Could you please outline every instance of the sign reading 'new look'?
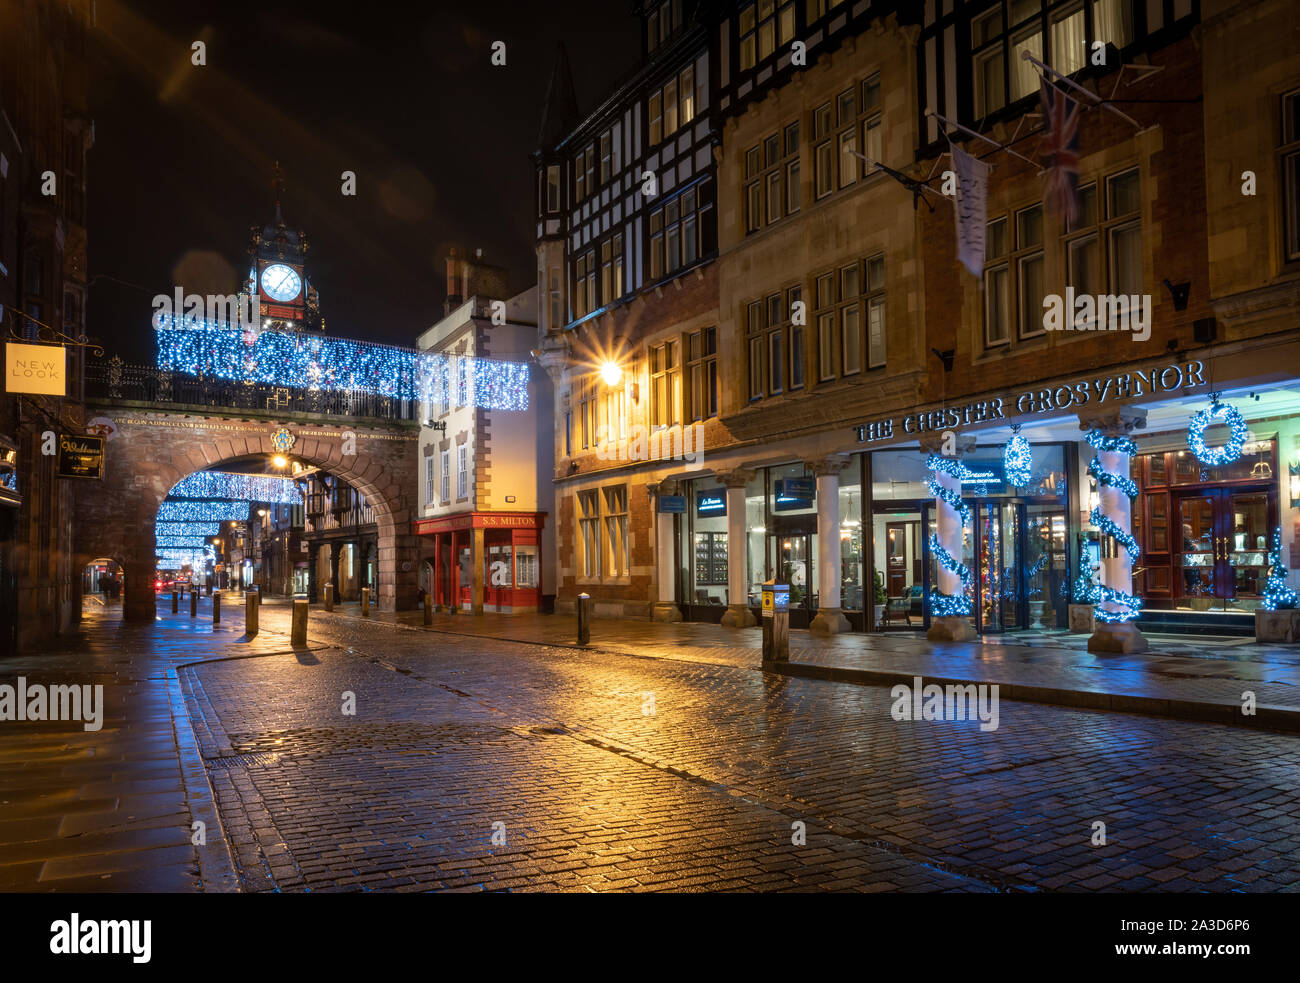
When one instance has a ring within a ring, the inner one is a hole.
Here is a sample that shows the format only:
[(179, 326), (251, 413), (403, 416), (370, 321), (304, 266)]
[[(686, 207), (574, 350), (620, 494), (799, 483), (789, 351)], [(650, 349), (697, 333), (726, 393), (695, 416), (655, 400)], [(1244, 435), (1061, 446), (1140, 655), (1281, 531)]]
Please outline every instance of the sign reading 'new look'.
[(40, 345), (6, 342), (5, 365), (5, 388), (8, 393), (66, 396), (66, 350), (60, 345)]

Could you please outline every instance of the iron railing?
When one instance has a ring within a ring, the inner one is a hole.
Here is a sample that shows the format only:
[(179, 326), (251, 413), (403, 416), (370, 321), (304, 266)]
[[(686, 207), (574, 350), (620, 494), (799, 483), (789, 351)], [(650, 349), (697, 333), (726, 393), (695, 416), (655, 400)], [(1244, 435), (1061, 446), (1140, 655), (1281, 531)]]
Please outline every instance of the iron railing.
[(86, 367), (86, 397), (166, 406), (209, 407), (222, 410), (248, 410), (276, 414), (306, 414), (416, 421), (420, 419), (420, 401), (397, 399), (366, 391), (333, 391), (280, 386), (254, 382), (239, 382), (213, 377), (198, 377), (159, 369), (155, 367), (125, 363), (117, 355), (109, 359), (88, 359)]

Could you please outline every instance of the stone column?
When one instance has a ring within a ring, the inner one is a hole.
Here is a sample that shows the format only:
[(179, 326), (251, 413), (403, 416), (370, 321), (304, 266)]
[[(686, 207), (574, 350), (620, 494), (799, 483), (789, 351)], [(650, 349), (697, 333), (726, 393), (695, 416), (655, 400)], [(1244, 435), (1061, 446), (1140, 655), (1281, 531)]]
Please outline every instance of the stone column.
[(727, 611), (723, 615), (721, 623), (725, 627), (741, 628), (754, 626), (757, 622), (748, 604), (746, 568), (747, 552), (747, 535), (745, 486), (755, 475), (754, 470), (737, 469), (716, 475), (726, 488), (727, 515), (728, 597)]
[(653, 500), (655, 512), (656, 548), (657, 600), (653, 608), (652, 619), (658, 622), (676, 623), (684, 619), (676, 601), (676, 586), (677, 572), (675, 560), (674, 514), (658, 512), (658, 504), (661, 496), (681, 494), (679, 484), (675, 480), (649, 485)]
[[(964, 529), (959, 512), (937, 496), (935, 502), (938, 543), (957, 561), (961, 562)], [(962, 641), (975, 639), (975, 631), (969, 616), (932, 614), (927, 640)], [(937, 564), (937, 590), (948, 595), (957, 595), (963, 591), (962, 581), (956, 574)], [(921, 435), (921, 448), (923, 453), (940, 455), (945, 441), (941, 431)], [(957, 460), (974, 450), (976, 443), (975, 436), (966, 435), (955, 438), (954, 452), (948, 457)], [(959, 479), (944, 472), (933, 472), (936, 484), (960, 496), (962, 491)], [(928, 530), (922, 530), (922, 535), (928, 535)], [(973, 584), (971, 592), (973, 601)]]
[(816, 498), (818, 510), (817, 580), (818, 598), (818, 612), (808, 627), (811, 631), (823, 634), (839, 633), (850, 630), (850, 624), (841, 611), (841, 568), (840, 519), (838, 497), (839, 474), (849, 462), (849, 455), (838, 454), (805, 463), (806, 468), (816, 476)]
[[(1098, 614), (1094, 632), (1087, 643), (1090, 652), (1134, 653), (1148, 651), (1148, 642), (1133, 621), (1102, 622), (1105, 611), (1119, 615), (1124, 606), (1108, 599), (1097, 604)], [(1126, 406), (1113, 409), (1080, 414), (1080, 429), (1086, 431), (1099, 430), (1105, 438), (1128, 440), (1133, 430), (1145, 428), (1147, 413), (1145, 408)], [(1116, 540), (1113, 555), (1108, 556), (1103, 548), (1100, 575), (1103, 587), (1125, 594), (1132, 592), (1134, 558), (1127, 549)], [(1099, 512), (1127, 535), (1132, 533), (1131, 500), (1123, 490), (1098, 479)], [(1103, 472), (1128, 478), (1130, 474), (1130, 454), (1124, 449), (1096, 450), (1094, 458)], [(1102, 542), (1106, 543), (1107, 533), (1101, 529)]]

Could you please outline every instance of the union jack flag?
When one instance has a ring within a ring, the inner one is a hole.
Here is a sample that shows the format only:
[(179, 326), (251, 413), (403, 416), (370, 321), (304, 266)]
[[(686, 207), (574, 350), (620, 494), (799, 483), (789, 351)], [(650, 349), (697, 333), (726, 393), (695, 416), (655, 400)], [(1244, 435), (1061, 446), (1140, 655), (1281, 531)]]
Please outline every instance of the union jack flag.
[(1045, 160), (1045, 177), (1044, 196), (1051, 209), (1072, 223), (1078, 218), (1079, 208), (1078, 179), (1079, 173), (1078, 132), (1079, 104), (1044, 78), (1040, 78), (1041, 99), (1047, 130), (1040, 143), (1039, 149)]

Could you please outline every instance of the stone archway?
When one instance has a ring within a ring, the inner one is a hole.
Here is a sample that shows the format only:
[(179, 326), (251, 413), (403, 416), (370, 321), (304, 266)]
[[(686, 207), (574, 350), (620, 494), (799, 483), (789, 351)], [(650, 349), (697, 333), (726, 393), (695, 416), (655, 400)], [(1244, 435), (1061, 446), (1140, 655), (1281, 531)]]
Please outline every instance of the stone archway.
[(294, 438), (290, 456), (340, 477), (359, 490), (373, 507), (378, 533), (377, 606), (384, 611), (414, 609), (418, 599), (418, 539), (410, 528), (417, 462), (417, 424), (377, 428), (318, 421), (281, 422), (126, 410), (113, 415), (117, 429), (107, 448), (104, 481), (78, 487), (77, 554), (117, 556), (126, 571), (125, 621), (149, 621), (156, 616), (152, 585), (155, 547), (154, 524), (159, 506), (176, 483), (189, 474), (244, 457), (277, 453), (271, 436), (283, 427)]

